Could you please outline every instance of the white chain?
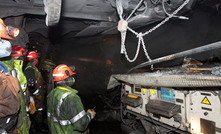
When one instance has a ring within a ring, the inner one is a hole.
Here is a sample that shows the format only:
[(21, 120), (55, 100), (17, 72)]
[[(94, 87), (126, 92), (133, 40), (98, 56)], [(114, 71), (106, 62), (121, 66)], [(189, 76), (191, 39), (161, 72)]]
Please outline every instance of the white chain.
[(123, 46), (123, 51), (127, 60), (130, 62), (134, 62), (138, 56), (140, 48), (140, 44), (138, 40), (138, 42), (137, 51), (135, 56), (132, 60), (128, 57), (127, 52), (125, 46), (124, 44)]
[(187, 3), (188, 5), (189, 0), (186, 0), (181, 6), (166, 18), (160, 23), (158, 24), (154, 27), (148, 31), (143, 34), (143, 36), (144, 36), (152, 32), (168, 21), (170, 18), (174, 17), (175, 13), (176, 15), (178, 11), (179, 12)]
[(116, 0), (116, 5), (118, 14), (120, 18), (120, 19), (124, 19), (122, 18), (123, 10), (121, 0)]
[[(135, 57), (131, 60), (128, 56), (125, 46), (126, 32), (121, 32), (121, 42), (122, 42), (121, 44), (123, 49), (123, 53), (125, 54), (126, 59), (130, 62), (134, 62), (138, 56), (140, 48), (140, 44), (141, 42), (144, 50), (144, 52), (148, 60), (151, 61), (151, 59), (149, 55), (148, 54), (144, 41), (143, 36), (144, 36), (152, 32), (168, 21), (170, 18), (175, 17), (173, 16), (179, 12), (187, 3), (188, 5), (189, 0), (186, 0), (181, 6), (166, 18), (154, 27), (146, 32), (142, 34), (143, 33), (138, 33), (130, 28), (130, 27), (127, 26), (127, 29), (136, 35), (138, 39), (138, 43), (137, 50)], [(122, 19), (122, 11), (123, 13), (122, 7), (121, 0), (116, 0), (117, 7), (118, 11), (118, 13), (121, 19)], [(153, 69), (153, 65), (151, 65), (151, 69)], [(140, 6), (140, 3), (139, 4)]]

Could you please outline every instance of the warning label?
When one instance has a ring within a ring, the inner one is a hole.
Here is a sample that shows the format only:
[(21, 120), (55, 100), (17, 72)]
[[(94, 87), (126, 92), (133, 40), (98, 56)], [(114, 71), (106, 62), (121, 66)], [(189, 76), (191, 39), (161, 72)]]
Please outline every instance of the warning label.
[(146, 93), (145, 87), (144, 89), (143, 87), (143, 92)]
[(153, 89), (152, 89), (150, 93), (155, 95), (155, 93)]
[(211, 104), (207, 97), (205, 96), (201, 103), (209, 105), (211, 105)]

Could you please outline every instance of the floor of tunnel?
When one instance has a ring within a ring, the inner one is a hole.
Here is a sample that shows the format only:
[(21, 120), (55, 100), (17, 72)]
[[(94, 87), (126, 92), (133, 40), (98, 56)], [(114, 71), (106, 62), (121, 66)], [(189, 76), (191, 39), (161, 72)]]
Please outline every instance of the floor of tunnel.
[[(91, 121), (89, 127), (89, 134), (121, 134), (120, 123), (119, 121), (110, 121), (112, 122), (106, 121)], [(36, 130), (32, 129), (30, 132), (30, 134), (49, 134), (49, 132), (36, 132)]]

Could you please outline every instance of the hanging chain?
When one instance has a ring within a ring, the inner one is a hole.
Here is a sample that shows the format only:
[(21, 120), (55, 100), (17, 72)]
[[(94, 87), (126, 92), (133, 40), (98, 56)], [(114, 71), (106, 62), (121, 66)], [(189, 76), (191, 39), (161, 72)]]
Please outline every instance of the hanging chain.
[[(125, 43), (126, 35), (126, 31), (124, 32), (121, 31), (121, 41), (122, 49), (124, 50), (122, 50), (125, 55), (126, 59), (130, 62), (134, 62), (138, 56), (140, 48), (140, 46), (141, 42), (144, 50), (144, 52), (148, 60), (151, 61), (151, 59), (149, 55), (148, 54), (144, 41), (143, 36), (144, 36), (152, 32), (164, 24), (171, 18), (175, 16), (175, 14), (177, 14), (187, 3), (188, 5), (189, 0), (186, 0), (182, 5), (166, 18), (154, 27), (149, 30), (146, 32), (142, 34), (143, 33), (138, 33), (130, 28), (130, 27), (127, 26), (127, 29), (136, 35), (138, 39), (138, 44), (136, 53), (135, 57), (131, 60), (128, 55), (126, 50)], [(116, 0), (117, 10), (121, 20), (123, 20), (122, 16), (123, 12), (123, 10), (121, 0)], [(139, 4), (140, 5), (142, 0), (141, 0), (137, 6), (137, 8)], [(153, 69), (153, 65), (151, 65), (151, 69)]]
[(152, 32), (158, 28), (162, 25), (166, 23), (170, 18), (174, 17), (174, 15), (178, 13), (187, 3), (188, 5), (189, 0), (186, 0), (181, 6), (166, 18), (160, 23), (158, 24), (154, 27), (148, 31), (143, 34), (143, 36), (144, 36)]

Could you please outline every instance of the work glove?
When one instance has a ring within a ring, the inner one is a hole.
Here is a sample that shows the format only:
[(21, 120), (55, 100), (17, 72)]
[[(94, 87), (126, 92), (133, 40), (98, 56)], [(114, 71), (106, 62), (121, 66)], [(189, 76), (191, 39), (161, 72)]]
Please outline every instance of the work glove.
[(37, 110), (36, 109), (34, 100), (32, 96), (30, 96), (30, 109), (29, 113), (32, 114), (34, 114)]
[(88, 109), (87, 112), (91, 114), (91, 119), (93, 119), (95, 117), (96, 113), (93, 109)]

